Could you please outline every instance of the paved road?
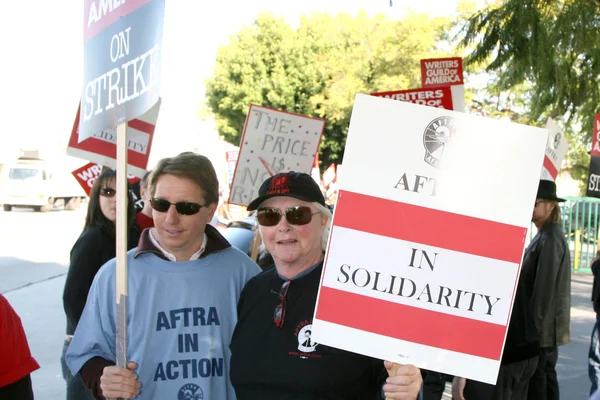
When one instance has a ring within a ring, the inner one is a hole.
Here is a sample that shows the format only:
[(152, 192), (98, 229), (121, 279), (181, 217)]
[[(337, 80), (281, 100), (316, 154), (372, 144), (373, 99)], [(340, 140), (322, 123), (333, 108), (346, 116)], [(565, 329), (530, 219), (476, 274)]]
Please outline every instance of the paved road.
[[(36, 400), (65, 400), (65, 395), (59, 360), (64, 337), (65, 321), (61, 298), (70, 249), (82, 229), (85, 213), (83, 208), (75, 212), (55, 211), (46, 214), (22, 211), (8, 213), (0, 211), (0, 292), (6, 296), (21, 317), (34, 355), (42, 367), (32, 375)], [(586, 399), (589, 386), (587, 375), (587, 352), (592, 325), (595, 317), (589, 301), (592, 280), (589, 274), (577, 274), (572, 277), (572, 344), (561, 347), (558, 368), (559, 379), (562, 398), (569, 400)]]

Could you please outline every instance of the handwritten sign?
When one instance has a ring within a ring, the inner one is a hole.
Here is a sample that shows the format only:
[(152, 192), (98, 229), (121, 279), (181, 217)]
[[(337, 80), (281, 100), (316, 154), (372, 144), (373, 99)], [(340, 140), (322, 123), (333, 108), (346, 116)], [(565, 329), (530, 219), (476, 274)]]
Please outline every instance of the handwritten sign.
[(121, 124), (137, 118), (154, 106), (159, 99), (158, 88), (160, 76), (161, 45), (165, 0), (84, 0), (84, 77), (80, 118), (80, 134), (77, 140), (82, 141), (91, 137), (98, 132), (114, 128)]
[[(138, 118), (128, 122), (128, 172), (138, 177), (143, 177), (146, 172), (152, 144), (153, 137), (161, 103), (160, 98), (159, 101), (147, 112)], [(110, 167), (114, 169), (116, 165), (116, 129), (112, 128), (97, 132), (89, 139), (82, 142), (79, 139), (79, 121), (80, 113), (78, 109), (66, 152), (70, 155), (89, 161)]]
[(280, 172), (296, 171), (310, 174), (318, 149), (325, 125), (325, 120), (254, 105), (250, 105), (240, 145), (240, 151), (236, 166), (229, 199), (229, 203), (247, 206), (252, 200), (258, 196), (258, 190), (263, 182), (270, 176)]
[(450, 86), (441, 87), (433, 89), (415, 89), (373, 93), (371, 94), (374, 96), (408, 102), (428, 106), (441, 108), (449, 110), (453, 110), (453, 102), (451, 88)]
[[(358, 94), (355, 102), (344, 155), (344, 176), (341, 180), (313, 325), (313, 339), (318, 343), (403, 364), (410, 363), (419, 367), (489, 383), (496, 382), (533, 204), (535, 200), (547, 137), (546, 129), (513, 124), (506, 130), (506, 122), (440, 109)], [(365, 210), (375, 210), (384, 218), (375, 218)]]

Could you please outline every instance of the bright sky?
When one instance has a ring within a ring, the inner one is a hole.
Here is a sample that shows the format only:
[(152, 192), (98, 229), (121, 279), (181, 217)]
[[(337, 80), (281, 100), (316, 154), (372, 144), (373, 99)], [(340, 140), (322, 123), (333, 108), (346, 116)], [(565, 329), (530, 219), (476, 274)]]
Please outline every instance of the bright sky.
[[(393, 7), (389, 7), (389, 0), (304, 0), (300, 1), (254, 0), (205, 1), (201, 0), (168, 0), (166, 6), (163, 39), (161, 95), (163, 100), (150, 162), (151, 166), (159, 158), (195, 148), (201, 152), (207, 147), (214, 146), (215, 136), (211, 123), (198, 121), (196, 112), (204, 94), (204, 80), (210, 75), (218, 47), (228, 42), (230, 35), (234, 34), (244, 25), (250, 24), (260, 12), (270, 11), (294, 24), (302, 13), (327, 11), (332, 14), (343, 12), (354, 13), (363, 7), (372, 15), (381, 11), (391, 18), (400, 18), (406, 6), (437, 15), (451, 15), (455, 10), (458, 0), (393, 0)], [(83, 0), (69, 0), (62, 2), (43, 0), (9, 1), (0, 14), (0, 36), (3, 55), (0, 67), (0, 80), (2, 91), (2, 105), (3, 147), (53, 146), (67, 142), (75, 115), (82, 85), (83, 51)]]

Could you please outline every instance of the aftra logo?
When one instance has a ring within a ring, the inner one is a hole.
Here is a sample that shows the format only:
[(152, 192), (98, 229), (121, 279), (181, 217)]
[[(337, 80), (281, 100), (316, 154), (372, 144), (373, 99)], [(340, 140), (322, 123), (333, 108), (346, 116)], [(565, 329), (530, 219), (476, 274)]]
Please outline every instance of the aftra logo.
[(456, 127), (454, 119), (451, 117), (445, 116), (443, 117), (438, 117), (428, 124), (425, 130), (423, 138), (423, 143), (426, 151), (424, 160), (430, 165), (437, 168), (443, 168), (442, 159), (445, 152), (448, 152), (452, 141), (456, 134)]
[(204, 395), (202, 389), (198, 385), (194, 384), (186, 384), (180, 389), (178, 393), (177, 400), (204, 400)]
[(559, 132), (557, 132), (554, 138), (552, 146), (554, 150), (557, 150), (560, 144), (561, 138), (561, 133)]

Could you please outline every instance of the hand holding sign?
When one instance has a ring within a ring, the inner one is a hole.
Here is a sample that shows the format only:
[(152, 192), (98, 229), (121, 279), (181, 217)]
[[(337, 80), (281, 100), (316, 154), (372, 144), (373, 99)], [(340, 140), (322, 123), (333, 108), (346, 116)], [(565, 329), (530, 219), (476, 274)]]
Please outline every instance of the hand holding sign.
[(412, 365), (402, 365), (390, 362), (385, 360), (384, 365), (388, 371), (389, 377), (382, 389), (385, 393), (386, 399), (402, 399), (411, 400), (416, 399), (421, 387), (422, 381), (422, 377), (419, 369)]
[(129, 362), (125, 368), (115, 366), (105, 367), (102, 375), (100, 379), (100, 386), (104, 397), (108, 399), (133, 399), (138, 395), (141, 385), (137, 379), (137, 375), (133, 371), (138, 368), (137, 364), (133, 362)]

